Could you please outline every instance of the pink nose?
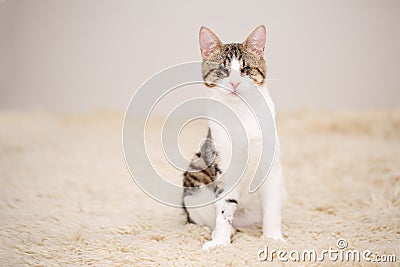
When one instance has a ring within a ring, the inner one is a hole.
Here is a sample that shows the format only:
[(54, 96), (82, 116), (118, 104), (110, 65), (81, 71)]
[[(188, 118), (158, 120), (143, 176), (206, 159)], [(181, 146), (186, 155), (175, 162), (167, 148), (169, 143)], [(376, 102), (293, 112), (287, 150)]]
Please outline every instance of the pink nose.
[(232, 86), (235, 92), (237, 88), (240, 83), (240, 81), (236, 82), (230, 82), (230, 83)]

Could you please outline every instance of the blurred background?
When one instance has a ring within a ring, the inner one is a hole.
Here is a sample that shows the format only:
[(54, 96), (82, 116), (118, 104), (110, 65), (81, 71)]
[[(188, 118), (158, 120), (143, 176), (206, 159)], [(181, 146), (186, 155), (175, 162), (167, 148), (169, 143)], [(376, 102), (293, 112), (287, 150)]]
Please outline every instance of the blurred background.
[(400, 101), (400, 0), (358, 0), (242, 1), (157, 1), (59, 0), (0, 0), (0, 110), (39, 110), (77, 112), (100, 109), (124, 110), (136, 89), (150, 76), (167, 67), (184, 62), (200, 60), (198, 41), (198, 31), (201, 25), (206, 25), (215, 31), (224, 42), (241, 42), (257, 26), (264, 23), (267, 27), (267, 44), (266, 53), (268, 72), (268, 85), (278, 110), (289, 110), (301, 108), (332, 109), (383, 109), (399, 107)]

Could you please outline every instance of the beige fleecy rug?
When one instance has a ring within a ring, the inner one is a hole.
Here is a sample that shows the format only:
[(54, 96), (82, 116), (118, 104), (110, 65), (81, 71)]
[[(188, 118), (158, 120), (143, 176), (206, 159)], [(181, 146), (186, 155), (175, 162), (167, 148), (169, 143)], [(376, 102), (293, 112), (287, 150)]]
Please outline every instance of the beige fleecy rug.
[[(210, 230), (194, 225), (184, 225), (185, 218), (181, 210), (165, 206), (151, 199), (138, 188), (130, 176), (124, 162), (121, 137), (123, 114), (111, 112), (99, 112), (87, 114), (65, 115), (45, 113), (0, 113), (0, 266), (21, 266), (25, 264), (39, 266), (65, 265), (138, 266), (154, 265), (173, 266), (222, 266), (267, 265), (258, 259), (258, 251), (267, 245), (269, 250), (298, 250), (313, 249), (318, 252), (337, 247), (336, 241), (341, 238), (347, 241), (348, 249), (369, 250), (373, 252), (372, 256), (388, 254), (397, 256), (397, 263), (400, 258), (400, 110), (389, 111), (328, 112), (318, 111), (303, 111), (278, 114), (278, 126), (281, 140), (282, 158), (288, 195), (283, 212), (285, 243), (260, 239), (261, 228), (242, 229), (234, 238), (231, 246), (206, 252), (201, 249), (202, 243), (210, 238)], [(161, 164), (161, 171), (179, 181), (180, 176)], [(156, 144), (152, 145), (154, 160), (163, 160)], [(155, 132), (160, 125), (155, 121), (151, 129)], [(203, 131), (192, 130), (193, 136)], [(332, 263), (328, 258), (325, 263)], [(184, 142), (192, 142), (187, 138)]]

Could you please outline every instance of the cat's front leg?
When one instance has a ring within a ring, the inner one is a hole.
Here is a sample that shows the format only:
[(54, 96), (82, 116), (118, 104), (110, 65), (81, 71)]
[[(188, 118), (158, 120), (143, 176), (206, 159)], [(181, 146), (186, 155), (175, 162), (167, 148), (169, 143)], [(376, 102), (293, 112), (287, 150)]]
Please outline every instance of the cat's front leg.
[(274, 163), (269, 176), (264, 183), (260, 189), (261, 191), (262, 206), (263, 216), (263, 238), (272, 238), (272, 239), (284, 241), (281, 230), (282, 217), (281, 214), (283, 198), (284, 190), (283, 179), (283, 175), (280, 163), (278, 157)]
[(221, 246), (226, 246), (230, 244), (231, 240), (231, 236), (235, 233), (235, 229), (232, 225), (233, 218), (235, 213), (237, 209), (238, 202), (238, 198), (239, 194), (235, 191), (227, 195), (227, 196), (216, 202), (215, 207), (216, 205), (216, 221), (215, 228), (212, 234), (212, 240), (204, 243), (203, 248), (207, 250), (214, 247)]

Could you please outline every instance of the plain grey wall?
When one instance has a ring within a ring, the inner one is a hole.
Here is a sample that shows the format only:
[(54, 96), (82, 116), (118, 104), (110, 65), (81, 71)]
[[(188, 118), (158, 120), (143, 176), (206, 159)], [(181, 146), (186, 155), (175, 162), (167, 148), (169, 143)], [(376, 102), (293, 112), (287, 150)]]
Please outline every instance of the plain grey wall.
[(206, 25), (215, 31), (223, 41), (242, 41), (254, 27), (264, 23), (268, 28), (266, 54), (268, 69), (269, 87), (278, 109), (312, 108), (355, 109), (368, 109), (400, 107), (400, 83), (399, 79), (400, 63), (400, 0), (353, 0), (239, 1), (217, 1), (211, 0), (187, 1), (63, 0), (0, 0), (0, 109), (31, 110), (82, 111), (102, 108), (125, 109), (133, 93), (148, 77), (166, 67), (183, 62), (200, 60), (198, 44), (198, 30), (201, 25)]

